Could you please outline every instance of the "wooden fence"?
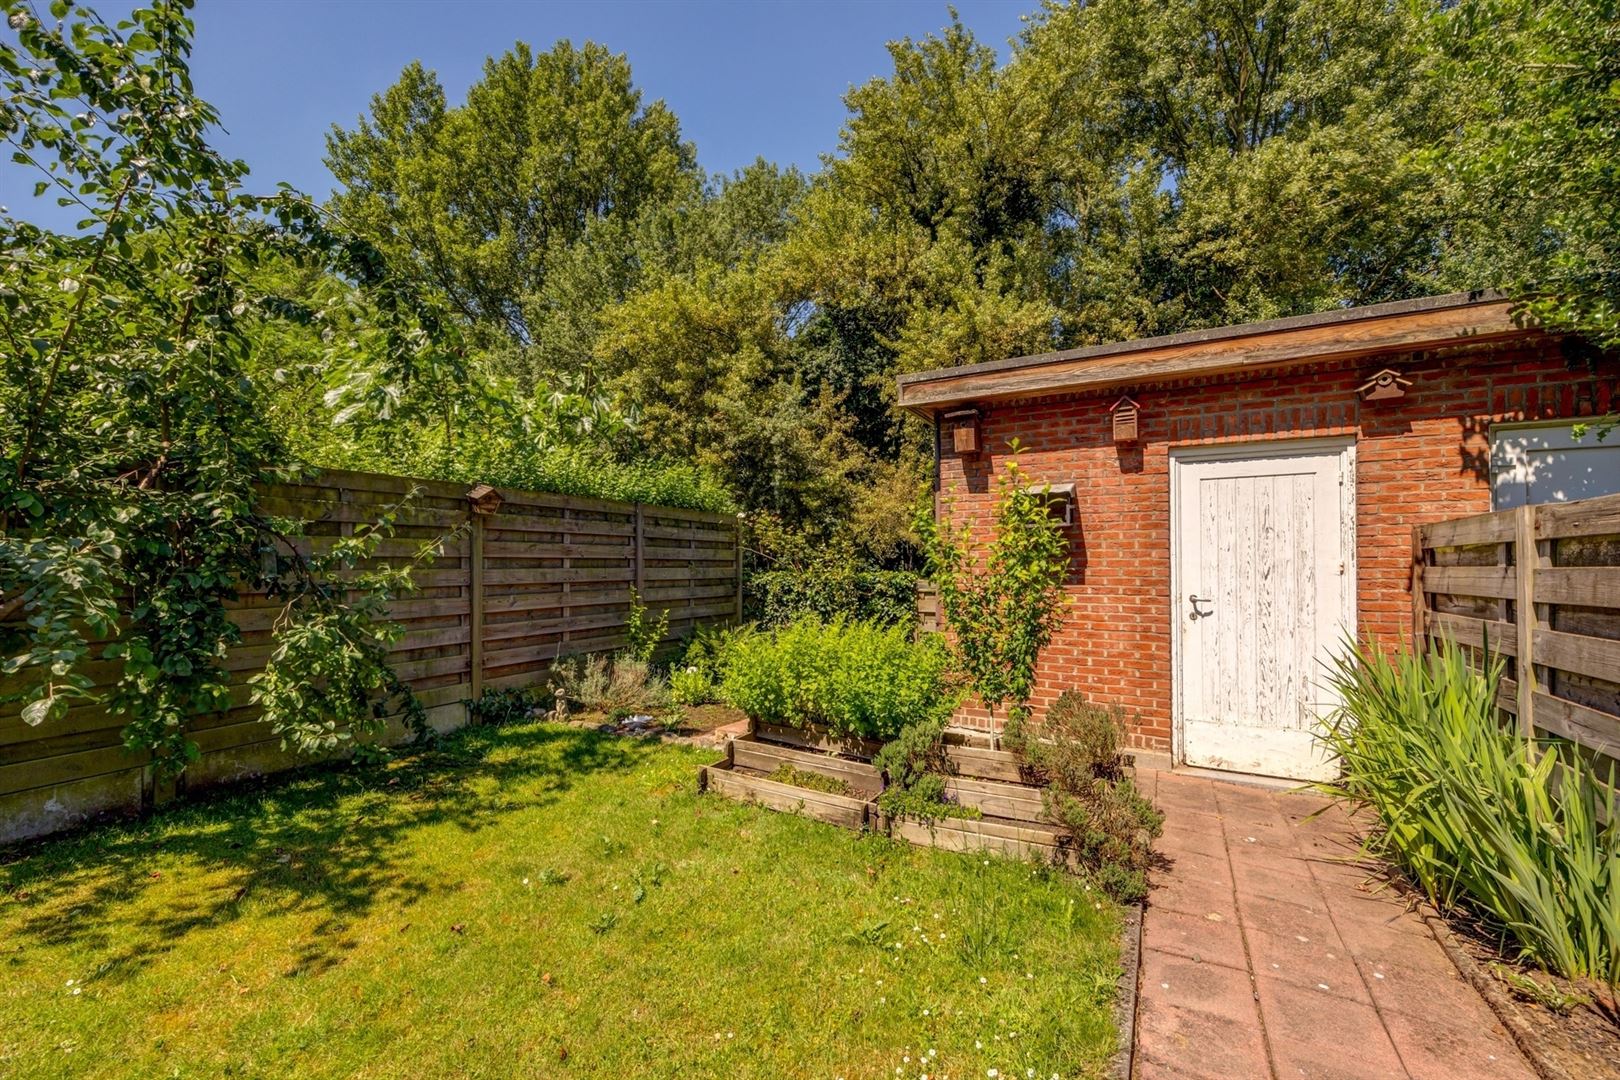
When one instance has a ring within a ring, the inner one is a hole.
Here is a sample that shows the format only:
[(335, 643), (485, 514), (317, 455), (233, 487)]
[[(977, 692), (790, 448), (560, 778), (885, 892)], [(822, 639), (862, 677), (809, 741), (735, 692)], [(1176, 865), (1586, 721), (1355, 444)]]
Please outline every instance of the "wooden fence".
[(1425, 525), (1414, 530), (1414, 636), (1446, 634), (1461, 644), (1497, 654), (1508, 662), (1499, 700), (1525, 733), (1561, 736), (1611, 758), (1620, 758), (1620, 495), (1575, 502), (1532, 506)]
[[(464, 485), (333, 470), (308, 485), (279, 485), (265, 489), (261, 504), (266, 511), (309, 521), (300, 549), (319, 552), (415, 491), (398, 512), (395, 536), (379, 546), (376, 563), (408, 564), (425, 541), (448, 536), (441, 557), (413, 574), (418, 590), (392, 604), (391, 614), (406, 630), (393, 649), (394, 670), (412, 687), (435, 727), (445, 731), (466, 721), (465, 703), (486, 688), (531, 685), (562, 655), (607, 650), (622, 645), (632, 585), (653, 612), (669, 610), (668, 641), (683, 636), (699, 623), (741, 619), (740, 560), (736, 519), (721, 514), (508, 490), (496, 514), (472, 514)], [(145, 759), (122, 748), (122, 719), (96, 707), (81, 707), (38, 727), (26, 725), (12, 704), (0, 708), (0, 842), (49, 833), (99, 811), (131, 807), (160, 798)], [(267, 661), (279, 606), (262, 595), (244, 591), (231, 612), (243, 639), (225, 661), (233, 685), (231, 709), (198, 719), (189, 732), (202, 754), (186, 773), (187, 785), (206, 784), (297, 765), (250, 704), (248, 680)], [(91, 677), (114, 673), (112, 661), (90, 666)], [(397, 721), (390, 725), (393, 738), (404, 732)]]

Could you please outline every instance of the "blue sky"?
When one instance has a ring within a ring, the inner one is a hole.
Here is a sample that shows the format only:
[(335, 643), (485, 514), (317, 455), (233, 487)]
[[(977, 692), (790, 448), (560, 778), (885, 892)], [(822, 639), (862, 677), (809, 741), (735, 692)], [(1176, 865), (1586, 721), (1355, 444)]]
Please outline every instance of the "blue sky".
[[(221, 149), (250, 163), (253, 187), (266, 189), (281, 180), (321, 197), (333, 184), (321, 160), (330, 124), (352, 125), (374, 94), (394, 82), (405, 63), (418, 58), (438, 74), (452, 103), (460, 101), (488, 55), (501, 53), (521, 38), (542, 49), (558, 39), (594, 40), (629, 56), (637, 83), (648, 100), (662, 98), (673, 108), (706, 170), (728, 173), (760, 157), (813, 170), (821, 154), (834, 150), (845, 113), (841, 97), (850, 86), (890, 71), (886, 41), (936, 32), (950, 20), (945, 0), (666, 2), (497, 2), (493, 0), (200, 0), (194, 14), (198, 28), (192, 70), (198, 91), (219, 108), (227, 130), (218, 139)], [(956, 0), (962, 20), (1006, 59), (1006, 41), (1020, 32), (1022, 16), (1037, 9), (1039, 0)], [(64, 228), (71, 223), (52, 206), (29, 206), (31, 184), (12, 171), (0, 175), (11, 212)], [(118, 5), (109, 2), (100, 8), (109, 17)]]

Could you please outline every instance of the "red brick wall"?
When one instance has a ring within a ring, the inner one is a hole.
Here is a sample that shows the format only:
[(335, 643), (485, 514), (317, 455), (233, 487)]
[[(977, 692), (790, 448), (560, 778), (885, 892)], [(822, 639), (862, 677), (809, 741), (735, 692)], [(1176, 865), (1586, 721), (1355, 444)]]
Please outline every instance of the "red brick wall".
[[(1169, 750), (1171, 733), (1169, 453), (1175, 447), (1305, 437), (1356, 437), (1358, 631), (1393, 638), (1410, 630), (1410, 533), (1414, 524), (1490, 510), (1488, 426), (1494, 422), (1588, 416), (1620, 406), (1620, 369), (1610, 360), (1596, 367), (1565, 356), (1556, 342), (1537, 338), (1505, 346), (1371, 359), (1243, 377), (1133, 386), (1128, 391), (1141, 407), (1141, 439), (1132, 448), (1113, 445), (1110, 408), (1122, 391), (1021, 400), (987, 406), (982, 423), (984, 453), (975, 459), (955, 456), (946, 438), (940, 469), (941, 512), (981, 534), (988, 529), (995, 475), (1004, 469), (1010, 438), (1027, 447), (1020, 464), (1034, 482), (1076, 482), (1076, 522), (1070, 531), (1074, 554), (1063, 628), (1040, 659), (1036, 711), (1069, 687), (1138, 715), (1129, 739), (1137, 749)], [(1402, 399), (1363, 403), (1356, 390), (1374, 371), (1395, 366), (1414, 383)], [(982, 708), (966, 708), (959, 720), (976, 727), (991, 724)]]

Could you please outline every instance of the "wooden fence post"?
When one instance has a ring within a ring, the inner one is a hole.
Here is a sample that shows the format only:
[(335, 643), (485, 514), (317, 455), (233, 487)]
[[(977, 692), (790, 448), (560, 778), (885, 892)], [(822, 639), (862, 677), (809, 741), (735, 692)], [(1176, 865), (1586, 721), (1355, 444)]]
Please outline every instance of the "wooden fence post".
[(1414, 526), (1411, 533), (1412, 553), (1411, 585), (1412, 603), (1412, 649), (1415, 654), (1420, 654), (1424, 651), (1427, 632), (1427, 598), (1424, 586), (1424, 572), (1426, 557), (1421, 526)]
[(471, 696), (475, 700), (482, 696), (484, 665), (484, 630), (485, 612), (484, 561), (485, 515), (472, 510), (470, 514), (470, 595), (469, 600), (471, 687)]
[(1515, 614), (1517, 643), (1516, 656), (1516, 706), (1518, 723), (1521, 735), (1528, 740), (1533, 739), (1535, 731), (1533, 709), (1536, 675), (1534, 656), (1534, 639), (1536, 624), (1534, 601), (1534, 574), (1539, 561), (1535, 535), (1535, 509), (1531, 504), (1516, 509), (1514, 518)]
[(637, 502), (634, 507), (634, 546), (633, 550), (634, 584), (639, 601), (645, 604), (645, 524), (643, 503)]
[(735, 541), (735, 622), (737, 626), (742, 626), (744, 615), (743, 567), (743, 520), (740, 514), (736, 518), (734, 535)]

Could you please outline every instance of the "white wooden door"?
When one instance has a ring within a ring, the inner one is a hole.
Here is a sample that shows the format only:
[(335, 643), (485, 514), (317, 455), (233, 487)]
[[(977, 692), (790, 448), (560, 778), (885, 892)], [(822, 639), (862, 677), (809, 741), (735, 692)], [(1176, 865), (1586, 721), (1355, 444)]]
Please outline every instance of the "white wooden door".
[(1354, 519), (1352, 447), (1347, 443), (1310, 442), (1195, 451), (1173, 457), (1173, 604), (1177, 651), (1176, 691), (1180, 760), (1191, 765), (1304, 780), (1330, 778), (1335, 766), (1318, 748), (1314, 733), (1332, 707), (1323, 666), (1354, 626)]

